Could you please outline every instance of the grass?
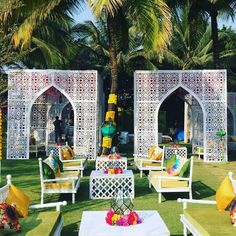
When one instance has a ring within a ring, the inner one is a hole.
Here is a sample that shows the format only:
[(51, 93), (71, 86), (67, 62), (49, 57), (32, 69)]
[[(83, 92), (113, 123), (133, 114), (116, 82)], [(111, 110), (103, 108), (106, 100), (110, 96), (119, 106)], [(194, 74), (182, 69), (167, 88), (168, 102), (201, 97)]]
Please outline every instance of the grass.
[[(182, 211), (182, 204), (177, 203), (176, 199), (179, 197), (183, 197), (188, 198), (188, 194), (182, 193), (171, 193), (162, 195), (163, 202), (159, 205), (156, 190), (148, 188), (148, 181), (145, 175), (141, 179), (139, 176), (139, 172), (133, 169), (133, 161), (130, 154), (128, 169), (132, 169), (134, 171), (135, 179), (135, 193), (134, 206), (136, 210), (158, 210), (158, 211), (165, 222), (171, 233), (171, 235), (183, 235), (182, 230), (182, 226), (179, 219), (179, 216)], [(64, 227), (61, 235), (78, 235), (78, 232), (81, 220), (82, 212), (86, 210), (107, 210), (110, 205), (110, 200), (89, 200), (89, 177), (90, 173), (95, 167), (94, 162), (90, 162), (88, 168), (85, 172), (84, 177), (81, 182), (81, 186), (76, 195), (76, 203), (71, 205), (71, 194), (62, 194), (46, 195), (45, 202), (52, 202), (66, 200), (68, 201), (68, 205), (62, 208), (62, 212), (64, 219)], [(230, 170), (236, 173), (236, 162), (232, 161), (225, 163), (205, 163), (201, 160), (195, 158), (194, 162), (193, 181), (193, 195), (194, 199), (215, 199), (215, 192), (222, 179), (226, 176), (227, 172)], [(2, 160), (2, 180), (1, 185), (6, 183), (5, 177), (8, 173), (12, 175), (13, 184), (23, 190), (31, 199), (31, 203), (36, 204), (40, 202), (40, 186), (38, 162), (39, 161), (35, 158), (28, 160)], [(234, 156), (232, 152), (230, 158), (232, 160)]]

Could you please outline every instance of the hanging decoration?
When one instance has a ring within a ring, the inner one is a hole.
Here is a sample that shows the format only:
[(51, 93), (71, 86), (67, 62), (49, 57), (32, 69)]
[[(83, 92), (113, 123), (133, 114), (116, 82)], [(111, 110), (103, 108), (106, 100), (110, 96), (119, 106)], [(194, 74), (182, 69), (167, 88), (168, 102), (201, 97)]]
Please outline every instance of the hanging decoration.
[(107, 111), (106, 114), (105, 121), (110, 121), (110, 119), (113, 123), (115, 120), (115, 111)]
[(117, 102), (117, 95), (115, 94), (109, 94), (108, 103), (109, 104), (115, 104), (116, 106)]
[(110, 137), (103, 137), (102, 143), (102, 147), (107, 148), (111, 148), (112, 146), (112, 138)]

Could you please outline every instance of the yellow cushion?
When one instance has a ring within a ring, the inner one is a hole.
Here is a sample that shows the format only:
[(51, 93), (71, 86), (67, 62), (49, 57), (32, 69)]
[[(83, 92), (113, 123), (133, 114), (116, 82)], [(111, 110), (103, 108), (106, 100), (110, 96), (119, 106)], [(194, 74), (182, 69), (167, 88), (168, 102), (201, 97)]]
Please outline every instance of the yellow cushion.
[(232, 184), (228, 176), (227, 175), (221, 183), (216, 192), (216, 196), (217, 208), (219, 210), (225, 210), (227, 207), (232, 201), (235, 197), (235, 195)]
[(62, 158), (65, 160), (71, 160), (72, 159), (69, 152), (68, 153), (67, 149), (63, 148), (61, 150)]
[(75, 153), (73, 149), (69, 146), (67, 147), (70, 154), (71, 158), (74, 158), (75, 157)]
[(30, 201), (27, 195), (26, 196), (23, 192), (13, 185), (10, 185), (9, 190), (8, 197), (7, 195), (6, 202), (8, 204), (14, 204), (16, 207), (17, 212), (19, 216), (23, 216), (24, 217), (28, 216), (28, 212), (29, 204)]
[[(77, 161), (79, 162), (76, 161), (74, 162), (67, 162), (63, 163), (63, 166), (66, 167), (71, 167), (75, 166), (78, 167), (82, 167), (81, 162), (82, 161)], [(83, 160), (82, 163), (83, 165)]]
[(156, 148), (156, 146), (154, 144), (149, 150), (149, 155), (148, 153), (149, 158), (151, 158)]
[[(72, 187), (72, 182), (70, 181), (66, 181), (66, 180), (64, 181), (59, 181), (56, 183), (45, 183), (44, 186), (45, 189), (71, 189)], [(63, 171), (65, 172), (61, 172), (61, 174), (60, 178), (75, 177), (79, 176), (80, 175), (80, 171)]]
[[(151, 158), (149, 159), (154, 160), (161, 160), (162, 158), (163, 152), (162, 151), (158, 151), (156, 152), (155, 150)], [(156, 149), (157, 151), (157, 148)]]
[(154, 177), (159, 176), (166, 176), (170, 177), (166, 171), (151, 171), (149, 175), (150, 179), (151, 182), (154, 187), (161, 188), (167, 188), (188, 187), (188, 181), (172, 180), (167, 180), (161, 181), (161, 186), (159, 186), (158, 179)]

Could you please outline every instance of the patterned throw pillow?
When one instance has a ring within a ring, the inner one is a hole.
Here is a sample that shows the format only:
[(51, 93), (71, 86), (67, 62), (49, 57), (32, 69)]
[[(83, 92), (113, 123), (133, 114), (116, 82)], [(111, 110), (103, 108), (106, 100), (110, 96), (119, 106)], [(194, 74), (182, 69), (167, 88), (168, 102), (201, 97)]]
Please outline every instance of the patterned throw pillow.
[(156, 148), (156, 146), (154, 144), (149, 150), (149, 155), (148, 153), (149, 158), (152, 158), (152, 156)]
[(17, 233), (21, 232), (21, 228), (20, 224), (18, 220), (16, 209), (14, 205), (9, 205), (5, 203), (0, 203), (0, 208), (2, 212), (2, 215), (0, 221), (0, 229), (4, 229), (6, 228), (6, 224), (8, 225), (10, 229), (14, 229)]
[(55, 174), (53, 170), (47, 162), (43, 161), (42, 165), (43, 169), (43, 174), (45, 179), (55, 179)]
[(61, 173), (62, 172), (64, 171), (63, 168), (63, 164), (59, 158), (58, 156), (54, 156), (53, 158), (55, 159), (59, 167)]
[(55, 158), (50, 154), (50, 156), (44, 160), (44, 163), (48, 164), (53, 171), (55, 176), (56, 177), (60, 177), (60, 169), (58, 164)]
[(190, 171), (190, 167), (191, 161), (190, 160), (186, 160), (186, 161), (180, 171), (179, 176), (180, 177), (189, 177)]
[(178, 155), (173, 166), (167, 170), (168, 174), (175, 176), (178, 176), (181, 170), (181, 169), (187, 160), (185, 157), (178, 157)]
[(173, 154), (170, 158), (166, 159), (165, 158), (165, 162), (166, 170), (167, 170), (172, 167), (173, 167), (173, 166), (175, 163), (176, 158), (176, 154)]
[(156, 147), (150, 159), (153, 160), (161, 160), (163, 154), (163, 150), (158, 147)]
[(69, 146), (67, 147), (68, 149), (68, 151), (71, 157), (72, 160), (75, 156), (75, 153), (73, 149)]
[(23, 216), (24, 217), (28, 216), (28, 210), (30, 201), (27, 195), (15, 186), (11, 184), (9, 188), (9, 192), (7, 197), (6, 199), (6, 203), (10, 205), (10, 204), (14, 204), (14, 205), (19, 216)]
[(65, 148), (63, 148), (61, 149), (62, 159), (67, 160), (71, 160), (72, 159), (70, 154), (68, 150)]

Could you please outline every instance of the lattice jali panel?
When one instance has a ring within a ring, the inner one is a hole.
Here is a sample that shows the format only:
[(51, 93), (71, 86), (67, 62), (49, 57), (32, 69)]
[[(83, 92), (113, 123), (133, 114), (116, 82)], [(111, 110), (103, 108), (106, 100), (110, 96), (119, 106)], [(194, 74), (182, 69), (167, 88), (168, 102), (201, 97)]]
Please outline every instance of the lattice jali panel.
[(185, 85), (185, 87), (192, 91), (198, 98), (202, 99), (204, 94), (204, 83), (202, 75), (202, 72), (184, 72), (182, 73), (181, 84)]
[(90, 198), (93, 199), (108, 199), (113, 198), (116, 193), (120, 190), (124, 190), (124, 192), (128, 191), (129, 195), (128, 197), (134, 198), (134, 177), (132, 171), (128, 170), (130, 171), (124, 171), (124, 173), (122, 174), (103, 174), (103, 171), (92, 171), (91, 175), (90, 176)]
[[(74, 145), (75, 149), (79, 145), (83, 145), (86, 140), (88, 141), (88, 150), (91, 158), (95, 160), (96, 154), (96, 147), (97, 133), (99, 130), (97, 119), (97, 96), (99, 93), (99, 83), (96, 71), (69, 71), (47, 70), (23, 70), (19, 71), (10, 71), (8, 80), (10, 88), (8, 95), (8, 136), (7, 159), (29, 158), (29, 146), (30, 126), (34, 127), (36, 131), (41, 130), (41, 134), (50, 135), (54, 127), (52, 122), (45, 125), (45, 122), (48, 122), (48, 113), (54, 102), (51, 100), (52, 105), (48, 105), (48, 96), (52, 96), (52, 93), (48, 92), (46, 97), (44, 92), (53, 87), (61, 92), (61, 103), (68, 99), (74, 110)], [(64, 104), (61, 105), (55, 114), (62, 113)]]
[(204, 80), (205, 82), (204, 86), (204, 90), (205, 100), (214, 100), (225, 101), (227, 100), (226, 81), (226, 72), (215, 71), (213, 72), (209, 72), (203, 73)]
[(225, 129), (225, 123), (227, 123), (226, 117), (225, 115), (227, 111), (225, 110), (227, 109), (226, 104), (225, 102), (219, 103), (221, 102), (210, 102), (205, 105), (206, 113), (206, 131), (209, 132), (213, 132), (218, 130), (219, 129)]
[[(194, 142), (202, 143), (204, 147), (204, 161), (227, 161), (227, 146), (220, 149), (223, 153), (219, 157), (219, 147), (217, 147), (219, 140), (215, 133), (220, 129), (227, 130), (227, 107), (226, 82), (227, 82), (225, 70), (198, 70), (196, 71), (158, 71), (154, 72), (142, 71), (137, 71), (135, 78), (135, 87), (136, 91), (134, 99), (135, 107), (135, 148), (134, 152), (137, 154), (147, 154), (149, 149), (152, 144), (157, 143), (158, 137), (158, 116), (155, 111), (161, 106), (161, 103), (179, 87), (185, 89), (194, 98), (198, 101), (201, 106), (203, 119), (195, 120), (198, 124), (194, 126), (198, 131), (198, 137), (194, 137)], [(207, 144), (207, 140), (212, 139), (213, 146), (212, 147)], [(150, 88), (150, 93), (148, 90), (150, 82), (149, 81), (156, 85)], [(189, 104), (193, 106), (197, 104), (191, 103)], [(148, 115), (150, 111), (151, 115), (149, 117)], [(226, 140), (224, 137), (223, 139), (224, 143)], [(156, 83), (152, 80), (156, 79)], [(154, 90), (156, 86), (156, 91)]]
[(157, 103), (153, 103), (137, 102), (137, 112), (135, 116), (135, 119), (138, 120), (137, 127), (136, 126), (137, 132), (144, 131), (148, 131), (153, 129), (153, 127), (149, 125), (155, 122), (155, 118)]
[(143, 155), (147, 155), (147, 154), (149, 150), (152, 145), (157, 143), (156, 136), (155, 137), (155, 132), (151, 131), (153, 132), (136, 132), (135, 135), (135, 142), (136, 146), (135, 147), (136, 153), (142, 154)]
[(123, 157), (120, 159), (110, 159), (106, 157), (102, 158), (104, 157), (98, 157), (96, 160), (96, 170), (105, 170), (109, 168), (122, 168), (123, 170), (127, 170), (127, 158)]
[(180, 81), (180, 78), (178, 73), (160, 72), (157, 77), (158, 77), (158, 85), (156, 93), (158, 94), (158, 100), (160, 101), (168, 92), (174, 88), (179, 85)]
[(187, 159), (187, 149), (186, 147), (174, 148), (170, 147), (166, 147), (165, 150), (165, 158), (167, 159), (169, 158), (174, 154), (178, 155), (182, 157), (186, 157)]
[(136, 78), (136, 79), (139, 83), (136, 84), (137, 88), (136, 87), (137, 96), (137, 100), (145, 101), (144, 100), (150, 101), (154, 101), (157, 99), (156, 90), (157, 82), (156, 78), (156, 74), (154, 73), (149, 72), (148, 74), (141, 73), (137, 73)]

